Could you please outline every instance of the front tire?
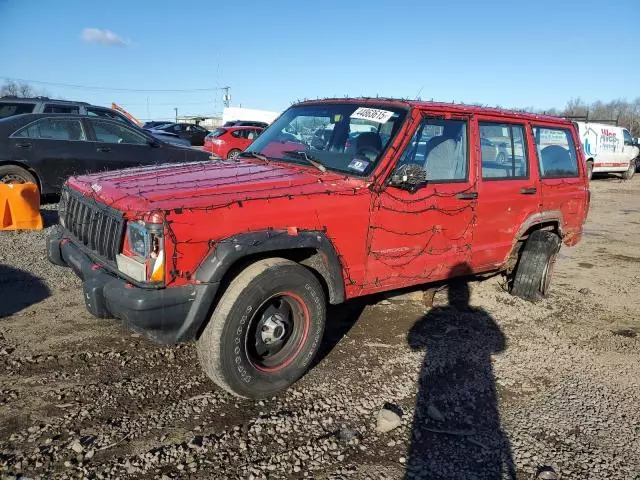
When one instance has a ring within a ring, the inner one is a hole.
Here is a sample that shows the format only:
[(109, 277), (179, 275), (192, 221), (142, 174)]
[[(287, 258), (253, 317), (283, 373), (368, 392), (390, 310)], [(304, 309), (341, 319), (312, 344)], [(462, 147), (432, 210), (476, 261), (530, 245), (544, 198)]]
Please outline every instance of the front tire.
[(627, 171), (623, 172), (622, 177), (625, 180), (629, 180), (633, 177), (635, 173), (636, 167), (635, 161), (632, 160)]
[(531, 233), (524, 246), (514, 276), (511, 290), (512, 294), (530, 301), (536, 301), (547, 295), (550, 285), (557, 254), (561, 245), (560, 238), (555, 233), (541, 230), (537, 230)]
[(248, 398), (261, 398), (273, 395), (289, 387), (305, 373), (319, 349), (324, 329), (326, 310), (324, 290), (314, 275), (304, 267), (294, 262), (279, 257), (259, 261), (247, 267), (229, 285), (215, 309), (197, 344), (198, 358), (205, 373), (218, 385), (236, 396)]
[(593, 161), (589, 160), (588, 162), (587, 160), (587, 176), (588, 180), (591, 180), (593, 176)]
[(14, 184), (33, 183), (38, 185), (36, 180), (33, 175), (26, 170), (20, 167), (13, 165), (5, 165), (0, 167), (0, 183), (9, 184)]

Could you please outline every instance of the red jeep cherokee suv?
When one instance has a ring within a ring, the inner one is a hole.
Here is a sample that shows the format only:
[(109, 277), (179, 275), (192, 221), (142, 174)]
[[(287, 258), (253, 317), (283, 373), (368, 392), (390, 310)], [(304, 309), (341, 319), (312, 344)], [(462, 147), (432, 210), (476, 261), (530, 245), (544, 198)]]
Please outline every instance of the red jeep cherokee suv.
[(172, 343), (196, 340), (201, 367), (216, 383), (236, 395), (256, 398), (273, 394), (295, 382), (310, 365), (322, 340), (327, 302), (335, 304), (363, 295), (444, 280), (463, 273), (506, 272), (513, 294), (533, 300), (546, 294), (560, 244), (573, 245), (580, 240), (589, 202), (585, 163), (574, 124), (564, 119), (469, 106), (381, 99), (339, 99), (304, 102), (290, 107), (235, 160), (145, 167), (70, 178), (60, 200), (60, 226), (48, 239), (48, 256), (53, 263), (71, 267), (82, 279), (87, 308), (97, 317), (116, 317), (159, 342)]

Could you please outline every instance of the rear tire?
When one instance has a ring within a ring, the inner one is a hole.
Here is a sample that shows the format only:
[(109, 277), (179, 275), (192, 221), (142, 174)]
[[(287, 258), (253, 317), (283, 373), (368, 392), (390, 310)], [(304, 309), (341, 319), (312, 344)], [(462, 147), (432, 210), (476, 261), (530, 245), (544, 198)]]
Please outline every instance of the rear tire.
[(233, 149), (229, 151), (227, 155), (227, 159), (235, 160), (238, 156), (240, 154), (241, 150), (237, 149)]
[(525, 244), (517, 265), (511, 289), (512, 294), (530, 301), (536, 301), (547, 295), (549, 289), (556, 257), (561, 244), (560, 238), (554, 233), (547, 231), (537, 230), (531, 233)]
[(636, 166), (635, 161), (631, 161), (629, 167), (627, 171), (623, 172), (622, 177), (625, 180), (630, 180), (634, 175), (636, 170)]
[(210, 320), (197, 343), (198, 358), (205, 373), (218, 385), (236, 396), (248, 398), (261, 398), (270, 396), (287, 388), (304, 374), (314, 358), (320, 346), (325, 324), (326, 307), (324, 290), (314, 275), (304, 267), (294, 262), (280, 258), (270, 258), (253, 263), (235, 277), (220, 299)]
[(33, 183), (38, 185), (37, 181), (33, 175), (25, 169), (18, 166), (12, 165), (5, 165), (0, 167), (0, 183), (8, 184), (12, 183), (16, 184), (29, 183)]

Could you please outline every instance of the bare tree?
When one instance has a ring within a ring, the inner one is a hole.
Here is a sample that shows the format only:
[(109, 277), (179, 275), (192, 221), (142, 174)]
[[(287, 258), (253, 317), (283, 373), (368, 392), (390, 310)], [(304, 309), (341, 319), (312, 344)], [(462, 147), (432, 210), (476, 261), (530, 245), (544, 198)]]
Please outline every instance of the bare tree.
[(22, 82), (18, 82), (11, 80), (7, 80), (0, 88), (0, 96), (4, 96), (27, 97), (33, 97), (39, 95), (46, 95), (46, 92), (41, 91), (37, 91), (30, 85), (26, 83)]

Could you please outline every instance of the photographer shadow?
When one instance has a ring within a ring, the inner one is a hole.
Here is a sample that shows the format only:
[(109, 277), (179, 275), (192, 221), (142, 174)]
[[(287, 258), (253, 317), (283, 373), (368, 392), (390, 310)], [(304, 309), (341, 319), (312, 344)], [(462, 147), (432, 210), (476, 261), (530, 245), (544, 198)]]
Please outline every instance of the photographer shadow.
[[(447, 306), (435, 307), (415, 323), (408, 335), (408, 343), (413, 350), (425, 350), (425, 356), (420, 372), (418, 393), (405, 475), (406, 479), (515, 479), (516, 475), (509, 440), (502, 431), (491, 355), (506, 349), (505, 336), (490, 315), (483, 310), (469, 306), (470, 291), (467, 278), (462, 277), (449, 285)], [(466, 264), (456, 265), (451, 276), (470, 275), (471, 271)]]

